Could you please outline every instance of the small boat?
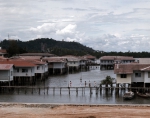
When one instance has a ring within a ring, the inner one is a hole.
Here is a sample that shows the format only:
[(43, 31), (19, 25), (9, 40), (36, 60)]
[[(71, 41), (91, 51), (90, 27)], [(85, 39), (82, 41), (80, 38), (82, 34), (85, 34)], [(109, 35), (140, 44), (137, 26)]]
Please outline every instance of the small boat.
[(123, 99), (129, 99), (129, 100), (134, 98), (134, 92), (130, 91), (126, 92), (125, 93), (123, 96)]
[(137, 92), (137, 95), (141, 97), (148, 98), (150, 98), (150, 93), (141, 93)]

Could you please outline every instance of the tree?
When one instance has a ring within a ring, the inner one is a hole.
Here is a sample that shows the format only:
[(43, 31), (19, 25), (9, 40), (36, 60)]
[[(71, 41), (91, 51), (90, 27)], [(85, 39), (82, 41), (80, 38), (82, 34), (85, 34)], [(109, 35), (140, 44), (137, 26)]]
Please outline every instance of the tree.
[(100, 84), (106, 85), (107, 88), (109, 86), (107, 85), (112, 85), (113, 83), (114, 78), (109, 77), (111, 76), (106, 76), (106, 78), (100, 82), (102, 83)]
[(7, 50), (7, 51), (9, 55), (9, 57), (10, 57), (19, 53), (19, 51), (17, 43), (15, 40), (11, 40), (13, 41), (9, 41), (9, 46)]
[(17, 44), (17, 41), (15, 40), (11, 40), (13, 41), (9, 41), (9, 46), (7, 50), (7, 51), (9, 55), (9, 57), (13, 56), (17, 54), (24, 53), (28, 52), (27, 51), (21, 47), (20, 48)]

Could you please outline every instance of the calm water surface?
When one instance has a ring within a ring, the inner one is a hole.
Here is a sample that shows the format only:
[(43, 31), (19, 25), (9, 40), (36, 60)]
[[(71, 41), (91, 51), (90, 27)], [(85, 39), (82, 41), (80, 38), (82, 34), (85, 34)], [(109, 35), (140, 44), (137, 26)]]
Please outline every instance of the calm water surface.
[[(84, 93), (80, 88), (77, 96), (76, 93), (75, 89), (71, 89), (70, 96), (67, 89), (63, 90), (63, 88), (60, 96), (60, 91), (56, 89), (55, 91), (55, 95), (53, 92), (53, 89), (49, 89), (48, 94), (47, 96), (46, 90), (42, 89), (40, 95), (38, 94), (38, 90), (34, 90), (33, 95), (29, 89), (25, 95), (24, 90), (20, 90), (18, 95), (17, 91), (12, 92), (14, 93), (8, 94), (9, 93), (2, 94), (1, 92), (0, 97), (0, 102), (11, 102), (30, 103), (62, 103), (89, 104), (150, 104), (150, 99), (143, 98), (136, 96), (135, 97), (133, 100), (123, 100), (122, 97), (125, 91), (123, 89), (121, 92), (120, 90), (118, 95), (115, 94), (115, 90), (111, 91), (110, 90), (107, 94), (105, 90), (99, 91), (98, 95), (94, 94), (96, 93), (94, 89), (92, 90), (93, 94), (91, 95), (90, 95), (89, 91), (90, 92), (89, 88), (86, 88)], [(51, 76), (44, 82), (39, 82), (38, 81), (37, 86), (41, 86), (60, 87), (66, 87), (70, 86), (70, 80), (71, 82), (71, 86), (74, 87), (80, 87), (80, 86), (84, 87), (85, 85), (85, 80), (87, 84), (87, 87), (90, 80), (91, 86), (99, 86), (101, 80), (106, 79), (104, 78), (108, 75), (114, 78), (115, 78), (115, 75), (113, 71), (100, 71), (99, 68), (91, 68), (91, 70), (89, 71), (70, 74), (63, 75), (57, 76)], [(82, 78), (82, 83), (81, 81)], [(45, 95), (44, 93), (45, 91)]]

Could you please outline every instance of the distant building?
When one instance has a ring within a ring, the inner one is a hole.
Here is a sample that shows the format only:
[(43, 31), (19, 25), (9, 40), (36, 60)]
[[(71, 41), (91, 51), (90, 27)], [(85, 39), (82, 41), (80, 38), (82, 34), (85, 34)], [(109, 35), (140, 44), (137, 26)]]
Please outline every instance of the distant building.
[(62, 57), (46, 57), (42, 59), (44, 61), (48, 63), (48, 67), (49, 73), (54, 74), (62, 74), (66, 72), (67, 66), (67, 59)]
[(7, 57), (8, 55), (7, 51), (4, 49), (3, 50), (0, 46), (0, 56)]
[(114, 69), (114, 65), (117, 64), (125, 64), (132, 63), (136, 60), (132, 57), (126, 56), (103, 56), (100, 58), (100, 62), (101, 70), (107, 70)]
[(89, 63), (96, 63), (96, 57), (88, 54), (86, 55), (82, 56), (89, 61), (87, 62)]
[(140, 64), (150, 64), (150, 58), (136, 58), (136, 62)]

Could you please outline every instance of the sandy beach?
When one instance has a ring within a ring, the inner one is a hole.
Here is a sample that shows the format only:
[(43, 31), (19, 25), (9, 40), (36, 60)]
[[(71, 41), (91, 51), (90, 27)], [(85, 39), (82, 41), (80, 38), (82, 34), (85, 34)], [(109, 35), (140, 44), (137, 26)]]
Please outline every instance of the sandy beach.
[(150, 116), (150, 106), (148, 105), (106, 105), (61, 105), (43, 104), (19, 104), (5, 103), (1, 103), (0, 106), (0, 110), (1, 118), (149, 118)]

